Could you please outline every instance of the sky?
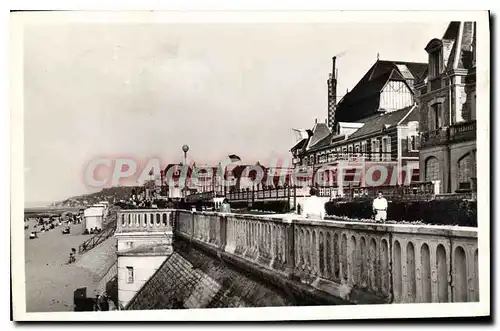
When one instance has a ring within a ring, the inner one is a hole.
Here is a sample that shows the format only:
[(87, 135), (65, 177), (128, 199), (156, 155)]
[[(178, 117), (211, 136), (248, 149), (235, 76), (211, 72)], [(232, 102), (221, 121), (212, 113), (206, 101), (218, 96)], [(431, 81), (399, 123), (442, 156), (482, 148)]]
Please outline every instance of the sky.
[(91, 160), (105, 156), (114, 157), (126, 156), (139, 160), (157, 157), (164, 163), (179, 163), (182, 159), (181, 145), (189, 144), (188, 160), (200, 164), (216, 164), (229, 153), (240, 156), (244, 164), (266, 163), (272, 158), (290, 158), (289, 151), (296, 141), (292, 128), (312, 128), (316, 119), (323, 123), (327, 116), (327, 81), (331, 68), (331, 57), (337, 54), (338, 84), (339, 98), (352, 88), (377, 59), (416, 62), (427, 62), (426, 44), (433, 38), (441, 38), (448, 21), (424, 23), (362, 24), (358, 23), (324, 24), (129, 24), (79, 23), (51, 25), (39, 24), (25, 27), (24, 44), (24, 69), (25, 203), (47, 203), (99, 190), (88, 186), (82, 178), (86, 166)]

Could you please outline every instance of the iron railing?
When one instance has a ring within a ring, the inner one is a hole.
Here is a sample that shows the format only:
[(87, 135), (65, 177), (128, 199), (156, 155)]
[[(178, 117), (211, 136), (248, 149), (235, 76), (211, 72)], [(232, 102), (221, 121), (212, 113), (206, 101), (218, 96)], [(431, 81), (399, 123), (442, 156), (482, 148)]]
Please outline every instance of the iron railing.
[(447, 128), (441, 128), (439, 129), (427, 132), (422, 132), (421, 137), (421, 147), (428, 147), (445, 144), (449, 139), (449, 129)]
[[(346, 185), (342, 189), (342, 197), (337, 197), (336, 194), (341, 189), (337, 186), (328, 186), (318, 187), (318, 196), (336, 199), (348, 200), (375, 197), (380, 190), (386, 197), (397, 197), (409, 200), (432, 199), (435, 195), (433, 182), (415, 182), (408, 185), (363, 187)], [(280, 187), (276, 188), (272, 188), (256, 190), (246, 190), (234, 191), (226, 194), (226, 198), (230, 201), (249, 201), (268, 200), (280, 200), (295, 199), (302, 196), (309, 196), (309, 189), (306, 187)], [(206, 202), (211, 200), (202, 198), (210, 195), (201, 194), (190, 196), (192, 201), (202, 200)]]
[(81, 244), (79, 246), (79, 254), (82, 254), (89, 251), (110, 237), (113, 236), (116, 228), (116, 221), (115, 219), (113, 226), (110, 227), (97, 234), (85, 241)]
[(92, 249), (110, 237), (114, 235), (116, 229), (117, 217), (116, 210), (109, 210), (109, 215), (104, 226), (103, 231), (94, 235), (90, 238), (79, 245), (79, 254), (82, 254)]

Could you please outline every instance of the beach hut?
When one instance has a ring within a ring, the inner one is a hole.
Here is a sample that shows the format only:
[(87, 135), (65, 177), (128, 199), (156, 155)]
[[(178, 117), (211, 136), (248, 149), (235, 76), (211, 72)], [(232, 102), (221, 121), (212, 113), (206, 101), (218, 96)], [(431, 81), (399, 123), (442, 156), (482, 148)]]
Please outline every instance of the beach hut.
[(97, 229), (102, 229), (103, 220), (104, 216), (105, 208), (100, 206), (93, 206), (86, 209), (85, 208), (84, 215), (84, 219), (85, 229), (90, 232), (91, 230), (96, 228), (97, 226)]
[(93, 204), (92, 207), (98, 207), (103, 208), (103, 214), (104, 218), (108, 216), (108, 203), (104, 204), (100, 202), (99, 203)]

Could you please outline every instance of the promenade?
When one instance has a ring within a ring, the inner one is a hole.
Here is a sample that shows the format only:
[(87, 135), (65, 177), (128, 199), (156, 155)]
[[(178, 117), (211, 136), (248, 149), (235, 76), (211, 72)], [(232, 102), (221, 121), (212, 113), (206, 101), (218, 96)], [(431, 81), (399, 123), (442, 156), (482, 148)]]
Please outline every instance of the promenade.
[[(82, 224), (71, 225), (71, 234), (65, 235), (61, 234), (62, 227), (60, 226), (50, 231), (38, 234), (39, 239), (29, 240), (28, 237), (34, 226), (35, 221), (29, 221), (29, 230), (25, 230), (25, 263), (26, 285), (26, 298), (27, 312), (44, 312), (73, 311), (73, 293), (76, 288), (87, 287), (87, 296), (92, 296), (98, 280), (96, 276), (86, 269), (73, 264), (67, 264), (70, 250), (79, 246), (88, 236), (82, 235)], [(81, 257), (77, 256), (77, 261)]]

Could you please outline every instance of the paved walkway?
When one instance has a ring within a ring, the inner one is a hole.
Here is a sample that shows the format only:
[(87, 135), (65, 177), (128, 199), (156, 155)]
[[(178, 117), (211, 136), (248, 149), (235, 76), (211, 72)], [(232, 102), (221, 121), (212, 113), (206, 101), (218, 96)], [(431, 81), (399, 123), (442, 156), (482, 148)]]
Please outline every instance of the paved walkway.
[[(35, 221), (29, 221), (29, 230), (25, 230), (25, 262), (26, 284), (26, 304), (28, 312), (73, 311), (73, 293), (76, 288), (87, 287), (87, 296), (94, 296), (94, 289), (97, 285), (96, 276), (88, 270), (75, 264), (67, 264), (70, 250), (74, 247), (78, 252), (78, 245), (91, 236), (81, 234), (83, 225), (71, 225), (71, 234), (65, 235), (61, 234), (62, 226), (43, 233), (38, 233), (39, 238), (31, 240), (27, 238), (34, 227)], [(77, 254), (77, 259), (81, 258)]]

